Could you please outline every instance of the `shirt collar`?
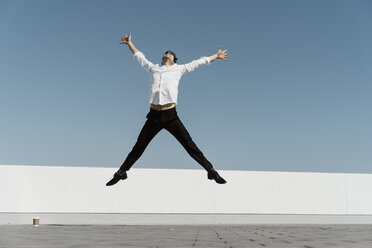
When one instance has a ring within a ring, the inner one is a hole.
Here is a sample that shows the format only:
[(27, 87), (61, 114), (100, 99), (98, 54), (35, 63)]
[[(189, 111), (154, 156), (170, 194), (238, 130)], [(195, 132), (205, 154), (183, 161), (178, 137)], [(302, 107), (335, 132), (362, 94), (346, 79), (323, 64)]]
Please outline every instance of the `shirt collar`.
[(178, 63), (174, 63), (174, 64), (170, 66), (166, 65), (162, 65), (162, 67), (171, 67), (177, 64)]

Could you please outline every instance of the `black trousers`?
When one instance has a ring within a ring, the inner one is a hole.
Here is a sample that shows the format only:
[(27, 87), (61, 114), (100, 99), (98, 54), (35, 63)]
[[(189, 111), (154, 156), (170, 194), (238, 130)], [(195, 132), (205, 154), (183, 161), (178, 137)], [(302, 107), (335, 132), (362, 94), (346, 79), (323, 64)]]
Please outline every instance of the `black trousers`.
[(159, 111), (150, 108), (150, 110), (146, 117), (147, 119), (137, 139), (136, 143), (127, 157), (120, 168), (121, 170), (128, 171), (131, 167), (139, 158), (143, 153), (145, 149), (150, 142), (156, 135), (160, 131), (164, 128), (172, 134), (181, 144), (185, 148), (189, 155), (197, 161), (205, 170), (209, 171), (214, 168), (212, 165), (206, 158), (193, 141), (190, 135), (184, 126), (177, 114), (176, 107), (170, 109)]

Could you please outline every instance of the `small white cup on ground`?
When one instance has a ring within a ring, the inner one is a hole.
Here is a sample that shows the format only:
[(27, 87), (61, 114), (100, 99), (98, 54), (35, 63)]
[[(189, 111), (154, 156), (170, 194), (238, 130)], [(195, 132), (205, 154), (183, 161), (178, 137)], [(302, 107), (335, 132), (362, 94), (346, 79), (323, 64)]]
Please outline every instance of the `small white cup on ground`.
[(33, 220), (33, 225), (35, 226), (39, 226), (40, 220), (40, 218), (38, 217), (34, 217)]

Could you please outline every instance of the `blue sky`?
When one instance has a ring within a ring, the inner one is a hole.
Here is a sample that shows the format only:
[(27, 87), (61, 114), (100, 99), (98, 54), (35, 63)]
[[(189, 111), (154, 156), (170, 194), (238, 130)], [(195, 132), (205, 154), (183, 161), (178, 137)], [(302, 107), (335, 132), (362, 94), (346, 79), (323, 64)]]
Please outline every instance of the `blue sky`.
[[(0, 164), (119, 167), (132, 148), (143, 125), (148, 111), (149, 76), (133, 58), (129, 48), (119, 44), (122, 33), (132, 32), (132, 41), (152, 62), (159, 63), (164, 50), (174, 50), (181, 64), (216, 53), (220, 44), (228, 51), (228, 61), (217, 60), (183, 77), (180, 82), (177, 109), (180, 117), (196, 143), (216, 169), (235, 170), (372, 173), (372, 15), (372, 1), (155, 1), (0, 1)], [(163, 129), (152, 141), (133, 168), (203, 169), (187, 153), (171, 134)]]

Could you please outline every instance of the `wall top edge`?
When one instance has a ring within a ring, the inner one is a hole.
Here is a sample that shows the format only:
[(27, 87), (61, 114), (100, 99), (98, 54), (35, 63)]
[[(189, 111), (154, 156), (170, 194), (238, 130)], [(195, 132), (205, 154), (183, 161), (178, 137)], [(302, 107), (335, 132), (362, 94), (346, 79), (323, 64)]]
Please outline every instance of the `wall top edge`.
[[(239, 170), (233, 170), (219, 169), (215, 169), (219, 171), (238, 172), (263, 173), (267, 173), (268, 174), (272, 173), (279, 174), (323, 174), (331, 175), (329, 174), (338, 175), (372, 175), (372, 173), (354, 173), (332, 172), (318, 172), (296, 171), (269, 171)], [(76, 166), (46, 165), (23, 165), (15, 164), (17, 165), (4, 164), (0, 164), (0, 167), (25, 167), (30, 168), (28, 167), (49, 168), (61, 168), (82, 169), (86, 168), (95, 169), (111, 169), (115, 170), (119, 168), (117, 167), (113, 167), (91, 166)], [(158, 170), (167, 171), (204, 171), (204, 169), (188, 169), (166, 168), (131, 168), (131, 170), (135, 170), (160, 171)]]

